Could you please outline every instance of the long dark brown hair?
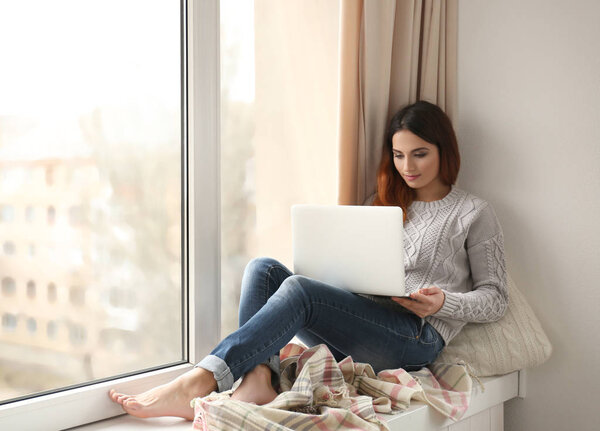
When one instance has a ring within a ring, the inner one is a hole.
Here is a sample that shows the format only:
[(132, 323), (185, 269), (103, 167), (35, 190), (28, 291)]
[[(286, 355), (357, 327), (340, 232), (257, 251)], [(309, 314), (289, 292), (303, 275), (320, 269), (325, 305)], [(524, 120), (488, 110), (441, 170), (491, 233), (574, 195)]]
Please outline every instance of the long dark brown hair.
[(392, 139), (395, 134), (402, 130), (407, 130), (431, 144), (436, 145), (439, 151), (440, 163), (440, 179), (446, 185), (454, 185), (456, 181), (460, 167), (460, 156), (455, 133), (450, 120), (443, 110), (436, 105), (425, 101), (419, 101), (401, 109), (390, 121), (382, 151), (381, 161), (377, 173), (377, 190), (373, 205), (386, 206), (400, 206), (404, 213), (405, 222), (407, 210), (416, 197), (416, 191), (408, 186), (396, 169), (393, 160)]

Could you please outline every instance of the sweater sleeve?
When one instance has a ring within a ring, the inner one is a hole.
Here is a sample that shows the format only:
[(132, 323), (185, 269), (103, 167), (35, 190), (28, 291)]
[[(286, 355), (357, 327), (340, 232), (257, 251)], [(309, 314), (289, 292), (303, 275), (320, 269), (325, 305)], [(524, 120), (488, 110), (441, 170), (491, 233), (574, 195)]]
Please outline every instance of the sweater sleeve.
[(444, 291), (445, 295), (445, 301), (441, 309), (434, 316), (468, 322), (489, 322), (499, 320), (504, 314), (508, 305), (507, 279), (504, 250), (503, 233), (495, 213), (491, 205), (487, 204), (470, 227), (466, 241), (466, 245), (473, 284), (471, 292), (461, 293)]

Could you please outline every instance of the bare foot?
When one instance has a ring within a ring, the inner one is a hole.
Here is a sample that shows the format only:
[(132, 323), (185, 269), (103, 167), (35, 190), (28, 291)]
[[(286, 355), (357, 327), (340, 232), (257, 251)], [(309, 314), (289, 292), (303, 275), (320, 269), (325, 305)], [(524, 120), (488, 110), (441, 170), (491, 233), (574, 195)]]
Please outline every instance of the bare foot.
[(271, 385), (271, 371), (269, 367), (263, 364), (261, 364), (244, 376), (241, 383), (231, 396), (231, 399), (262, 405), (266, 404), (276, 399), (277, 393)]
[(109, 393), (109, 397), (115, 402), (121, 405), (126, 412), (134, 416), (144, 418), (162, 416), (176, 416), (190, 420), (194, 420), (194, 411), (189, 402), (196, 397), (205, 396), (218, 388), (212, 373), (202, 368), (194, 368), (172, 381), (138, 395), (128, 395), (116, 392), (113, 388)]

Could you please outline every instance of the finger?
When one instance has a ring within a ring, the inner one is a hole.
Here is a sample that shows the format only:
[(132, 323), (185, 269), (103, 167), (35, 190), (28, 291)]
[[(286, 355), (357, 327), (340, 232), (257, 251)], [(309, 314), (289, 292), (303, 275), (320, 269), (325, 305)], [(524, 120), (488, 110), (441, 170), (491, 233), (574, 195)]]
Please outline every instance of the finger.
[(423, 304), (427, 304), (431, 302), (431, 300), (432, 299), (428, 298), (428, 295), (420, 293), (421, 292), (414, 292), (410, 295), (412, 299), (418, 302)]
[(428, 307), (422, 303), (420, 303), (416, 301), (412, 301), (408, 300), (403, 306), (409, 311), (415, 314), (420, 315), (427, 312)]
[(436, 294), (441, 292), (441, 290), (439, 287), (435, 286), (430, 286), (432, 287), (426, 287), (419, 290), (419, 293), (426, 295), (431, 295)]
[(416, 301), (411, 299), (405, 298), (401, 298), (397, 297), (397, 298), (393, 300), (405, 308), (406, 308), (411, 311), (414, 311), (414, 308), (417, 303)]

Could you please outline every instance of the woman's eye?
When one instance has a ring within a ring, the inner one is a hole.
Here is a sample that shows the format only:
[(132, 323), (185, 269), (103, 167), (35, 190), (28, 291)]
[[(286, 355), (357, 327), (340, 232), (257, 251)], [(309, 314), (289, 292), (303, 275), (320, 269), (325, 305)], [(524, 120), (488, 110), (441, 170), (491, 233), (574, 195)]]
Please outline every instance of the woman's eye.
[[(415, 154), (414, 156), (419, 158), (423, 158), (423, 157), (427, 156), (428, 153), (418, 153), (420, 154)], [(402, 159), (404, 156), (401, 154), (394, 154), (394, 158)]]

